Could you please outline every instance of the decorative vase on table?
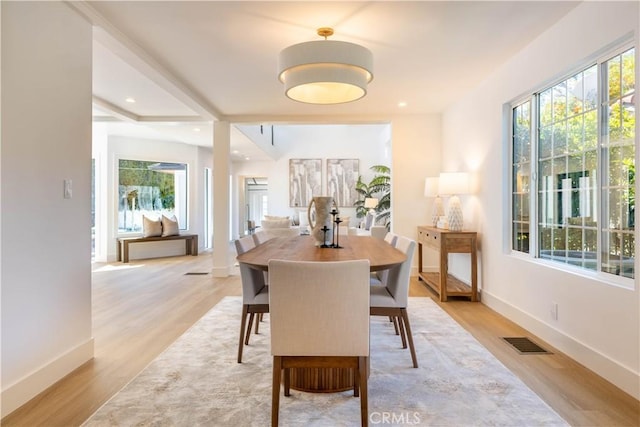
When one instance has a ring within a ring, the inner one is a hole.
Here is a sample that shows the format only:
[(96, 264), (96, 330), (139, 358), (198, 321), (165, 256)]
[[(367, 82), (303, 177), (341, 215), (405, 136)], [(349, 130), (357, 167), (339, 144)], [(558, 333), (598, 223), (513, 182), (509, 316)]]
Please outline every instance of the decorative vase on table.
[(317, 196), (312, 198), (307, 211), (309, 224), (311, 227), (311, 234), (315, 241), (316, 246), (324, 247), (331, 246), (333, 239), (333, 228), (331, 211), (335, 205), (333, 197), (327, 196)]

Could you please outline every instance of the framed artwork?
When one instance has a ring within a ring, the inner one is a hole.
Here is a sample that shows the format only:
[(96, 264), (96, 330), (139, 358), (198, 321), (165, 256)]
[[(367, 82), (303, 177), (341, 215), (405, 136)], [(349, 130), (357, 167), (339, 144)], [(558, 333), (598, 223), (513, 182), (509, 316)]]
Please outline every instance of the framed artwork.
[(327, 195), (333, 197), (338, 207), (353, 207), (358, 198), (358, 195), (355, 189), (359, 174), (359, 159), (327, 159)]
[(322, 159), (289, 159), (289, 201), (290, 207), (296, 207), (307, 208), (313, 196), (320, 196), (322, 193)]

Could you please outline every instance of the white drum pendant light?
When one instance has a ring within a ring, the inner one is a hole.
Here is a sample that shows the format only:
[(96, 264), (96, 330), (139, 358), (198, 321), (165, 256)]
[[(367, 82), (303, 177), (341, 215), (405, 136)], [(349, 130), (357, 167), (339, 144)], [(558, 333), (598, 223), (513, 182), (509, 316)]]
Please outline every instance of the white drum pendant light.
[(367, 94), (367, 84), (373, 79), (373, 60), (371, 51), (359, 45), (347, 42), (333, 41), (325, 39), (333, 34), (333, 28), (320, 28), (316, 32), (326, 40), (299, 43), (286, 48), (281, 51), (279, 58), (279, 80), (284, 84), (286, 96), (296, 101), (314, 104), (335, 104), (356, 101)]

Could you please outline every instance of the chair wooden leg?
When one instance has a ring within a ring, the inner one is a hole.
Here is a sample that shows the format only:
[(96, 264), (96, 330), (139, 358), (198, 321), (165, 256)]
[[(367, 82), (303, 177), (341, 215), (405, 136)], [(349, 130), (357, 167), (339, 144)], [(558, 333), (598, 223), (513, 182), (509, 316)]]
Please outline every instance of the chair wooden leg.
[(353, 381), (354, 385), (353, 389), (354, 393), (354, 397), (359, 397), (359, 389), (360, 383), (359, 375), (362, 375), (362, 371), (361, 373), (357, 368), (353, 368), (355, 369), (352, 369), (353, 373)]
[(399, 325), (400, 334), (402, 342), (402, 348), (405, 349), (407, 348), (406, 333), (403, 320), (399, 317), (395, 317)]
[(271, 426), (276, 427), (278, 426), (279, 408), (280, 386), (281, 380), (282, 364), (282, 360), (281, 356), (274, 356), (273, 361), (273, 368), (272, 391), (272, 403)]
[(393, 316), (389, 316), (390, 320), (393, 324), (395, 330), (395, 334), (398, 335), (399, 335), (399, 329), (398, 324), (397, 317)]
[(414, 368), (418, 368), (417, 358), (413, 341), (411, 329), (407, 311), (406, 308), (402, 308), (401, 310), (402, 319), (405, 326), (406, 334), (410, 350)]
[(256, 317), (255, 330), (255, 334), (258, 334), (259, 332), (259, 324), (262, 319), (261, 316), (263, 315), (260, 313), (258, 313)]
[(248, 309), (248, 305), (243, 305), (242, 314), (241, 318), (240, 333), (238, 349), (238, 358), (237, 362), (240, 363), (242, 362), (242, 357), (244, 341), (244, 328), (245, 326)]
[(250, 313), (246, 332), (245, 341), (245, 345), (248, 345), (252, 327), (255, 315), (254, 313)]
[(284, 371), (284, 395), (287, 397), (291, 396), (290, 395), (290, 368), (285, 368)]
[(361, 423), (362, 427), (368, 427), (368, 380), (367, 375), (368, 357), (359, 357), (358, 364), (358, 376), (360, 392), (361, 414)]

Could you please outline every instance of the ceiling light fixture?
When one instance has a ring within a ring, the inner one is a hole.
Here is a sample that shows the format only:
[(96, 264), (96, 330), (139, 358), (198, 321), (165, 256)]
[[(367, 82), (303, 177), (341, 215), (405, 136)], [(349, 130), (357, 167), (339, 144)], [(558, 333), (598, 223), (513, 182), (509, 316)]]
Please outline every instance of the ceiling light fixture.
[(325, 40), (299, 43), (288, 47), (281, 51), (279, 58), (279, 80), (284, 84), (286, 96), (296, 101), (313, 104), (335, 104), (356, 101), (367, 94), (367, 84), (373, 79), (373, 59), (371, 51), (359, 45), (347, 42), (327, 40), (334, 32), (332, 28), (323, 27), (316, 31)]
[(135, 99), (131, 97), (128, 97), (124, 100), (128, 103), (135, 103), (136, 101)]

